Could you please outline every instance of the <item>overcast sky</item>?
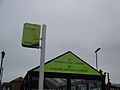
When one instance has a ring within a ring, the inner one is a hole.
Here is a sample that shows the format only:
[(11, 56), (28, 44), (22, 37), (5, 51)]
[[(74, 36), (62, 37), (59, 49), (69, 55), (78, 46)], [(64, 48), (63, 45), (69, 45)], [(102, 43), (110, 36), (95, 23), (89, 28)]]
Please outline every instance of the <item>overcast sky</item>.
[(46, 50), (46, 61), (50, 60), (68, 51), (71, 51), (85, 61), (94, 67), (95, 67), (95, 55), (94, 51), (98, 48), (100, 47), (101, 49), (98, 53), (98, 58), (99, 68), (100, 68), (105, 72), (109, 72), (110, 74), (110, 78), (112, 83), (120, 83), (120, 27), (120, 0), (0, 0), (0, 51), (5, 50), (6, 54), (4, 61), (4, 68), (3, 81), (10, 81), (18, 77), (24, 77), (28, 70), (29, 70), (39, 65), (40, 57), (40, 50), (27, 48), (22, 47), (21, 44), (23, 29), (23, 24), (27, 22), (28, 23), (41, 24), (39, 25), (45, 24), (47, 25)]

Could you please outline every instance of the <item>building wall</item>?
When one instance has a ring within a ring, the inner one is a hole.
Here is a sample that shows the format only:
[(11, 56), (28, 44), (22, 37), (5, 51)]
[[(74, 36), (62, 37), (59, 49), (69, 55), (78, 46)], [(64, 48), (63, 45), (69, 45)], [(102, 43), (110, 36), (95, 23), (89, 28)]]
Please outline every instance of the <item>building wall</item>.
[(11, 85), (11, 89), (9, 90), (20, 90), (21, 82), (12, 82)]
[(10, 90), (10, 88), (7, 88), (3, 87), (3, 90)]
[(120, 88), (116, 87), (111, 87), (110, 90), (120, 90)]

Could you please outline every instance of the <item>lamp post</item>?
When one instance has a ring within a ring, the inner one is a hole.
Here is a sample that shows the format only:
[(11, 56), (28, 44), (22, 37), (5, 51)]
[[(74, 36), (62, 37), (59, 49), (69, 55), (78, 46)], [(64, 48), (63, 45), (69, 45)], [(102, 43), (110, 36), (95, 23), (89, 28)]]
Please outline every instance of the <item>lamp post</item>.
[(99, 48), (95, 50), (96, 60), (96, 68), (98, 71), (98, 63), (97, 56), (97, 52), (102, 48)]
[(0, 73), (0, 87), (2, 82), (3, 69), (2, 64), (3, 66), (3, 61), (5, 54), (5, 52), (3, 50), (1, 53), (1, 60)]

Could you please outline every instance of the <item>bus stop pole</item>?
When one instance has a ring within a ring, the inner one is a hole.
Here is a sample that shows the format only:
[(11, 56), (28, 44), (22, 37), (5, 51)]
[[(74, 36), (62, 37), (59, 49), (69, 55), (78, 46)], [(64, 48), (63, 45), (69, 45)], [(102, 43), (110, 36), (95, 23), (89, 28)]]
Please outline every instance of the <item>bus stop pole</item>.
[(41, 51), (40, 62), (40, 66), (39, 79), (39, 83), (38, 90), (43, 90), (44, 86), (44, 69), (45, 55), (45, 51), (46, 37), (46, 25), (44, 23), (42, 26), (42, 32), (41, 45)]

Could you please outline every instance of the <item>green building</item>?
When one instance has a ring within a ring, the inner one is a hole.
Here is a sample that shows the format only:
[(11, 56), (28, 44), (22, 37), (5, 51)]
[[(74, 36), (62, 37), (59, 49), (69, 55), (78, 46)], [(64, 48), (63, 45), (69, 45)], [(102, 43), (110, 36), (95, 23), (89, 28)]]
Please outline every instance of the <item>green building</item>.
[[(44, 68), (44, 90), (105, 90), (105, 75), (99, 72), (94, 68), (84, 61), (70, 51), (67, 52), (45, 63)], [(27, 72), (26, 76), (24, 78), (21, 88), (21, 90), (38, 90), (38, 83), (40, 67), (39, 66)]]

